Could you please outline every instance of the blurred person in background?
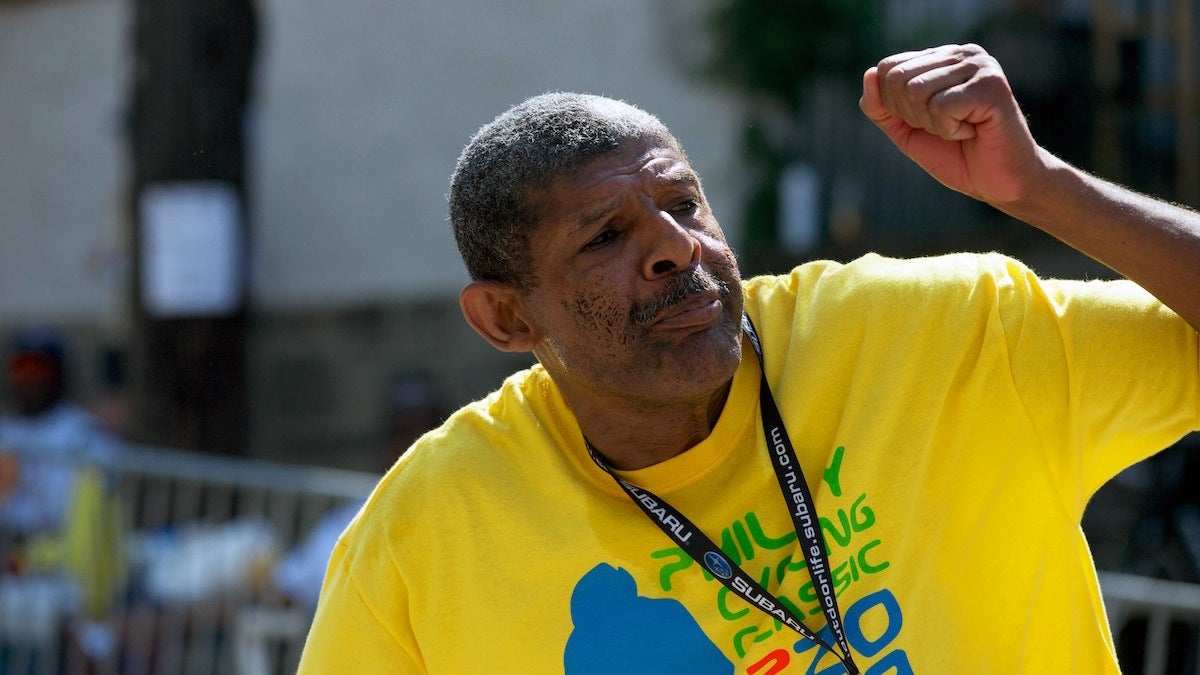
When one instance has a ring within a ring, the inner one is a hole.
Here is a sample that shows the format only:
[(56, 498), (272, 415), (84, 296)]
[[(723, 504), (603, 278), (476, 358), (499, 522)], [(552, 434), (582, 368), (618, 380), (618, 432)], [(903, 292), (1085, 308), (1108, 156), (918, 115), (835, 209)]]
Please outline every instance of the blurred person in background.
[(902, 152), (941, 183), (1052, 234), (1138, 283), (1047, 280), (1006, 255), (965, 253), (905, 261), (869, 254), (851, 262), (813, 261), (784, 274), (742, 280), (736, 260), (680, 144), (658, 118), (621, 101), (579, 94), (546, 94), (519, 104), (480, 129), (461, 154), (449, 187), (451, 224), (472, 280), (460, 295), (466, 321), (498, 350), (535, 353), (538, 362), (420, 439), (382, 480), (336, 546), (300, 667), (301, 673), (851, 673), (1118, 673), (1096, 573), (1079, 523), (1090, 495), (1119, 471), (1200, 428), (1200, 215), (1089, 176), (1052, 155), (1033, 139), (999, 62), (975, 45), (948, 45), (890, 56), (864, 72), (860, 108)]
[(126, 373), (127, 356), (124, 350), (113, 346), (102, 349), (100, 361), (98, 391), (88, 403), (87, 408), (93, 419), (94, 425), (111, 436), (120, 439), (130, 439), (133, 434), (133, 413)]
[(121, 442), (98, 426), (90, 414), (67, 398), (67, 349), (62, 333), (52, 328), (39, 326), (19, 329), (8, 344), (5, 367), (5, 382), (11, 409), (0, 416), (0, 557), (4, 561), (1, 583), (15, 594), (25, 581), (48, 590), (75, 619), (71, 634), (86, 655), (101, 660), (110, 657), (114, 646), (114, 629), (105, 622), (124, 575), (120, 506), (116, 495), (117, 461)]

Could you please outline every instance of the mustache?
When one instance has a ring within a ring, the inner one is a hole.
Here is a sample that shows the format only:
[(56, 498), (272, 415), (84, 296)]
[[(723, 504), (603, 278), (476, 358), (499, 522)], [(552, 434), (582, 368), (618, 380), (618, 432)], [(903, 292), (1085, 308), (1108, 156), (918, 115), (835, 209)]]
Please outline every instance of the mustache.
[(649, 322), (662, 311), (702, 293), (716, 293), (723, 299), (730, 295), (730, 284), (698, 266), (693, 268), (690, 274), (681, 274), (674, 277), (665, 291), (656, 299), (646, 303), (636, 304), (630, 311), (631, 324), (640, 325)]

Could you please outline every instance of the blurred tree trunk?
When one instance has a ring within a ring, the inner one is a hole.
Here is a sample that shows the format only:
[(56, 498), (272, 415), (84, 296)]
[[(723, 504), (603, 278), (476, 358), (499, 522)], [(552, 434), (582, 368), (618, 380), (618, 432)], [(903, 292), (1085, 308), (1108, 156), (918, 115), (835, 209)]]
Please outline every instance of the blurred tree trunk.
[[(130, 206), (134, 246), (132, 392), (135, 408), (135, 436), (146, 442), (207, 451), (243, 453), (247, 426), (246, 361), (247, 296), (246, 289), (248, 234), (245, 165), (245, 120), (250, 99), (258, 25), (253, 0), (135, 0), (133, 35), (135, 57), (132, 78), (131, 124), (132, 178)], [(147, 191), (190, 185), (217, 186), (233, 197), (236, 246), (232, 252), (203, 250), (192, 252), (198, 256), (229, 254), (235, 266), (232, 303), (221, 308), (166, 312), (146, 301), (146, 290), (155, 277), (147, 272), (154, 249), (148, 246), (145, 198)]]

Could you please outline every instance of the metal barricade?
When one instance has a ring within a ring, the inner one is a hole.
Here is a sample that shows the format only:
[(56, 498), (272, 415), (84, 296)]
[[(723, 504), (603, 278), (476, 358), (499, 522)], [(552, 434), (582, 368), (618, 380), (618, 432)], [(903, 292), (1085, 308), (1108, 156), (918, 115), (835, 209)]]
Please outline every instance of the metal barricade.
[[(1124, 672), (1148, 675), (1183, 675), (1190, 672), (1200, 675), (1200, 659), (1196, 658), (1195, 645), (1200, 632), (1200, 585), (1151, 578), (1114, 572), (1101, 572), (1100, 582), (1111, 627), (1115, 638), (1120, 638), (1129, 630), (1135, 631), (1130, 637), (1141, 656), (1140, 662), (1122, 664)], [(1141, 629), (1142, 620), (1146, 628)]]
[[(294, 672), (309, 620), (307, 607), (287, 607), (263, 585), (263, 564), (296, 544), (325, 514), (348, 501), (361, 500), (373, 487), (379, 476), (363, 473), (156, 449), (136, 449), (124, 454), (122, 498), (131, 511), (133, 532), (147, 535), (134, 540), (132, 555), (135, 586), (125, 620), (127, 631), (123, 673), (167, 673)], [(156, 576), (150, 566), (158, 547), (168, 546), (167, 568)], [(137, 592), (156, 601), (139, 608)], [(170, 551), (185, 557), (171, 559)], [(224, 547), (219, 554), (209, 547)]]
[[(96, 620), (81, 621), (78, 601), (51, 575), (40, 576), (6, 573), (0, 577), (0, 611), (5, 617), (0, 630), (0, 672), (20, 675), (90, 673), (201, 675), (261, 675), (294, 672), (310, 619), (310, 608), (292, 603), (270, 585), (270, 572), (278, 558), (301, 541), (321, 518), (348, 503), (364, 499), (379, 478), (374, 474), (146, 447), (127, 447), (119, 454), (115, 481), (106, 493), (121, 510), (122, 536), (103, 555), (119, 558), (124, 574), (110, 611)], [(95, 638), (110, 641), (101, 658), (85, 658), (79, 642)]]

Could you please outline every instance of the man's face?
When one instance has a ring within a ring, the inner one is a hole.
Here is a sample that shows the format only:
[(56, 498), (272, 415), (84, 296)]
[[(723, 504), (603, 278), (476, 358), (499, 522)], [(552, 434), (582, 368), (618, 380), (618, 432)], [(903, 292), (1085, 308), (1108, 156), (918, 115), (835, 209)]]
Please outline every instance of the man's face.
[(740, 361), (742, 297), (737, 263), (704, 197), (698, 177), (681, 154), (658, 143), (630, 141), (616, 154), (593, 160), (576, 171), (558, 177), (531, 196), (541, 219), (529, 242), (538, 285), (522, 299), (542, 338), (534, 352), (555, 378), (567, 378), (566, 385), (655, 405), (710, 396), (729, 382)]

